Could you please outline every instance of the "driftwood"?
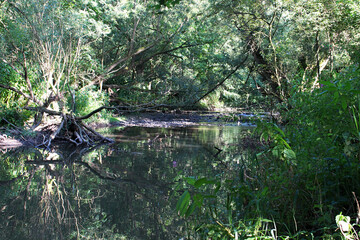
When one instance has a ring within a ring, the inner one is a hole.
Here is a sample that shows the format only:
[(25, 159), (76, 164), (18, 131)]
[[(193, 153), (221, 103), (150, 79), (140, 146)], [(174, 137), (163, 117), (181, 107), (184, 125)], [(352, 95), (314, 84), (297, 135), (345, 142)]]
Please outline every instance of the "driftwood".
[(89, 118), (104, 109), (114, 109), (111, 107), (107, 107), (103, 106), (82, 117), (77, 117), (72, 114), (64, 114), (61, 112), (52, 110), (42, 107), (25, 107), (26, 110), (34, 111), (41, 114), (47, 113), (48, 115), (57, 116), (61, 117), (61, 121), (56, 128), (46, 139), (40, 144), (38, 146), (50, 147), (53, 140), (57, 138), (68, 141), (76, 145), (80, 145), (84, 144), (88, 145), (92, 145), (96, 144), (100, 142), (113, 142), (113, 140), (105, 137), (98, 133), (90, 127), (85, 125), (82, 121)]
[(115, 141), (111, 139), (104, 136), (97, 132), (89, 126), (88, 126), (82, 121), (89, 118), (95, 114), (105, 109), (111, 110), (115, 110), (118, 112), (124, 112), (128, 113), (133, 112), (152, 111), (153, 110), (163, 108), (172, 109), (176, 109), (179, 107), (168, 105), (162, 104), (156, 105), (152, 103), (145, 104), (133, 106), (118, 106), (116, 107), (102, 106), (83, 116), (75, 116), (72, 114), (65, 114), (59, 111), (51, 110), (45, 107), (25, 107), (23, 108), (30, 111), (34, 111), (40, 115), (42, 115), (45, 113), (51, 116), (56, 116), (60, 117), (61, 121), (54, 127), (52, 127), (51, 132), (48, 136), (44, 138), (43, 142), (37, 145), (38, 148), (42, 146), (48, 148), (52, 145), (53, 140), (58, 139), (64, 140), (72, 143), (76, 145), (95, 145), (101, 142), (106, 142), (110, 143)]

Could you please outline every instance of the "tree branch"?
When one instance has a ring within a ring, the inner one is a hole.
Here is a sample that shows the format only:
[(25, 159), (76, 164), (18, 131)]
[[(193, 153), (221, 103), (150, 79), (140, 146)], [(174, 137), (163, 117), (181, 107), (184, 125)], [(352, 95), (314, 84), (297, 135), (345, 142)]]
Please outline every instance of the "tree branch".
[(96, 84), (103, 79), (104, 79), (106, 75), (113, 73), (111, 72), (116, 72), (120, 70), (113, 71), (111, 71), (122, 63), (130, 59), (135, 56), (139, 55), (141, 53), (150, 49), (155, 46), (155, 42), (154, 44), (148, 46), (144, 48), (139, 48), (136, 52), (125, 57), (119, 60), (111, 65), (106, 69), (104, 73), (94, 78), (91, 82), (86, 85), (86, 87), (91, 86)]
[(104, 109), (118, 110), (117, 109), (116, 107), (111, 107), (103, 106), (98, 108), (86, 115), (81, 117), (75, 117), (75, 120), (83, 120), (88, 118)]
[(30, 96), (17, 89), (13, 87), (1, 84), (0, 83), (0, 88), (2, 88), (10, 90), (19, 94), (32, 101), (36, 103), (41, 104), (38, 100), (34, 99)]
[(50, 115), (55, 115), (59, 116), (63, 114), (62, 113), (57, 111), (51, 110), (44, 107), (25, 107), (24, 109), (31, 111), (34, 111), (42, 113), (46, 113)]
[(245, 59), (233, 70), (222, 80), (217, 84), (201, 97), (192, 104), (194, 104), (198, 103), (201, 100), (207, 96), (214, 91), (220, 86), (228, 79), (247, 61), (248, 57), (248, 54)]

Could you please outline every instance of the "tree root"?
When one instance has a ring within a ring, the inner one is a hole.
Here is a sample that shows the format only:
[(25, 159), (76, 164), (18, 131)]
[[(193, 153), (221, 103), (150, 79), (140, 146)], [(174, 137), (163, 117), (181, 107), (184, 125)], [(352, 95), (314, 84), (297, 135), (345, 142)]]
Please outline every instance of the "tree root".
[(76, 117), (72, 114), (64, 114), (60, 112), (54, 111), (44, 108), (28, 108), (26, 109), (42, 113), (46, 113), (49, 115), (61, 116), (61, 121), (56, 128), (56, 130), (52, 130), (50, 135), (44, 139), (42, 143), (38, 144), (37, 143), (37, 147), (44, 147), (49, 148), (51, 145), (54, 139), (61, 139), (72, 143), (77, 146), (85, 144), (89, 146), (97, 144), (103, 142), (115, 142), (111, 139), (103, 136), (102, 135), (83, 123), (82, 120), (86, 119), (90, 117), (103, 109), (107, 109), (109, 107), (101, 107), (82, 117)]
[(64, 139), (78, 146), (83, 144), (88, 145), (93, 145), (97, 144), (101, 142), (114, 142), (114, 140), (103, 136), (88, 126), (85, 125), (82, 121), (77, 119), (73, 116), (69, 115), (63, 115), (62, 120), (57, 130), (51, 134), (49, 138), (46, 143), (46, 147), (50, 146), (52, 140), (56, 138), (56, 137), (60, 139)]

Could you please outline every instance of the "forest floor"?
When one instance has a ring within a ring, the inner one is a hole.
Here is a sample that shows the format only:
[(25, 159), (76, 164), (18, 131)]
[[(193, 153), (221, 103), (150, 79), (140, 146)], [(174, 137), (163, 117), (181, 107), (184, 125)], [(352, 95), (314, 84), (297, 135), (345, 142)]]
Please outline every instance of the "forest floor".
[[(122, 116), (125, 120), (114, 121), (110, 123), (92, 123), (88, 125), (95, 129), (99, 128), (117, 126), (121, 126), (130, 127), (134, 126), (143, 127), (161, 127), (165, 128), (193, 126), (198, 125), (208, 125), (219, 126), (227, 125), (240, 126), (255, 126), (247, 120), (255, 115), (249, 114), (242, 114), (234, 118), (234, 114), (232, 115), (215, 112), (175, 112), (171, 113), (153, 112), (149, 113), (127, 114)], [(0, 149), (16, 148), (22, 146), (37, 147), (49, 136), (56, 130), (54, 123), (49, 124), (44, 124), (38, 127), (33, 131), (27, 130), (23, 131), (19, 128), (15, 129), (15, 128), (10, 129), (2, 128), (0, 130)]]

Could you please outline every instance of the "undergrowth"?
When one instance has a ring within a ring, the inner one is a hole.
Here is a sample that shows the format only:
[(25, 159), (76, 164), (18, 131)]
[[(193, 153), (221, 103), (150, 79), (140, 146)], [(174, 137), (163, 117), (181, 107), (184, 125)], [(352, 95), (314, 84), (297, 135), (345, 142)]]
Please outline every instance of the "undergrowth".
[(270, 122), (259, 122), (255, 133), (266, 146), (266, 150), (256, 153), (236, 170), (230, 178), (228, 174), (211, 179), (195, 176), (184, 178), (185, 192), (178, 198), (177, 211), (190, 222), (201, 239), (358, 239), (360, 211), (358, 201), (360, 194), (360, 132), (359, 128), (360, 116), (360, 107), (358, 70), (335, 75), (331, 80), (321, 82), (322, 87), (312, 92), (294, 92), (289, 102), (290, 110), (281, 114), (289, 123), (282, 127)]

